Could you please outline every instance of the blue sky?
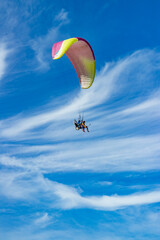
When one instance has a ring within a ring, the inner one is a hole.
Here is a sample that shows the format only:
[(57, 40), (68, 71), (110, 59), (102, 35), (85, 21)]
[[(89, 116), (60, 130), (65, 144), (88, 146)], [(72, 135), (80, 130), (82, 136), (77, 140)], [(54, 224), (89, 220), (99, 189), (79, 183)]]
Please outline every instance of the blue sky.
[[(160, 128), (159, 124), (160, 116), (159, 106), (160, 102), (160, 31), (159, 27), (160, 17), (159, 13), (160, 5), (159, 0), (151, 1), (147, 0), (65, 1), (34, 0), (22, 1), (0, 1), (0, 134), (0, 239), (11, 240), (61, 240), (89, 240), (94, 238), (100, 240), (120, 240), (127, 239), (146, 240), (151, 239), (156, 240), (160, 238), (160, 231), (159, 227), (160, 217)], [(87, 90), (81, 90), (78, 78), (72, 65), (65, 55), (61, 60), (53, 61), (51, 55), (52, 45), (57, 42), (72, 37), (83, 37), (91, 44), (95, 54), (97, 70), (95, 80), (91, 88)], [(79, 112), (83, 112), (90, 129), (90, 134), (74, 130), (73, 119), (78, 117)]]

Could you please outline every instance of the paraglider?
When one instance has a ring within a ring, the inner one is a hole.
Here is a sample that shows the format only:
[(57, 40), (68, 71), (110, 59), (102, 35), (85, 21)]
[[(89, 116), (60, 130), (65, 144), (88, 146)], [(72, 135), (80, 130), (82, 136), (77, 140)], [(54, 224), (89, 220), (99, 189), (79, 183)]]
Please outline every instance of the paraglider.
[[(94, 80), (95, 76), (96, 66), (95, 57), (92, 49), (90, 45), (85, 39), (77, 37), (73, 38), (67, 39), (66, 40), (59, 42), (55, 43), (52, 48), (52, 58), (55, 60), (61, 58), (65, 53), (69, 59), (74, 67), (78, 76), (80, 83), (82, 89), (86, 89), (90, 88)], [(83, 126), (81, 122), (81, 129), (89, 131), (87, 126), (85, 124), (85, 120), (83, 124)], [(78, 124), (77, 120), (73, 123)], [(79, 129), (78, 125), (77, 124), (77, 129)]]
[(89, 131), (87, 124), (86, 126), (84, 119), (83, 121), (83, 117), (82, 120), (80, 116), (78, 121), (76, 120), (74, 120), (75, 129), (78, 130), (80, 130), (81, 129), (84, 133), (86, 129), (88, 133)]

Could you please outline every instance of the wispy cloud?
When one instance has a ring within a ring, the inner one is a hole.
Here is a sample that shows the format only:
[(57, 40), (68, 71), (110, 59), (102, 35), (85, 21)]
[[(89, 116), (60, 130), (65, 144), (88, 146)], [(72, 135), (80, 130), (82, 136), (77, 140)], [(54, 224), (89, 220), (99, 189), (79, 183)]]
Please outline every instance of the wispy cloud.
[[(30, 71), (38, 71), (36, 70), (44, 71), (48, 70), (51, 62), (52, 62), (51, 53), (51, 49), (53, 44), (56, 40), (60, 33), (60, 28), (65, 24), (69, 23), (68, 12), (62, 8), (58, 14), (53, 10), (53, 6), (51, 3), (47, 8), (44, 3), (40, 2), (26, 1), (28, 2), (22, 1), (18, 4), (15, 2), (11, 2), (7, 0), (4, 2), (1, 1), (0, 6), (0, 19), (3, 23), (0, 27), (0, 35), (1, 39), (7, 40), (12, 47), (17, 50), (14, 56), (14, 62), (12, 68), (12, 72), (16, 73)], [(45, 18), (46, 15), (51, 16), (48, 27), (41, 34), (38, 28), (35, 37), (35, 33), (36, 25), (40, 17)], [(5, 48), (3, 46), (3, 52), (1, 48), (0, 77), (4, 70), (2, 63), (5, 52)], [(30, 55), (34, 55), (30, 60), (26, 60), (27, 57), (25, 55), (26, 53)], [(19, 63), (23, 62), (24, 67)], [(19, 62), (19, 58), (21, 61)], [(52, 14), (49, 13), (52, 12)]]
[(38, 65), (37, 70), (48, 70), (51, 62), (51, 54), (50, 50), (60, 34), (60, 29), (64, 24), (68, 24), (69, 22), (68, 13), (65, 9), (61, 9), (61, 11), (55, 17), (55, 21), (58, 21), (58, 24), (55, 24), (58, 26), (50, 28), (46, 34), (35, 39), (30, 41), (31, 47), (34, 50), (37, 62), (38, 62)]
[[(101, 196), (89, 196), (83, 191), (83, 195), (75, 188), (70, 186), (49, 180), (38, 174), (31, 174), (23, 172), (19, 173), (18, 172), (14, 173), (8, 173), (5, 177), (5, 172), (1, 174), (1, 179), (0, 183), (1, 187), (1, 194), (7, 197), (21, 200), (26, 201), (30, 201), (31, 198), (33, 202), (33, 205), (37, 197), (41, 202), (45, 198), (49, 208), (71, 209), (76, 208), (89, 208), (98, 210), (111, 211), (117, 209), (125, 208), (130, 206), (143, 205), (160, 202), (160, 190), (141, 192), (128, 195), (113, 195), (109, 196), (105, 195)], [(35, 219), (35, 224), (49, 224), (51, 219), (48, 215), (48, 212), (43, 215)], [(7, 181), (6, 180), (7, 177), (9, 177)]]
[[(23, 172), (17, 172), (13, 173), (1, 172), (1, 182), (0, 180), (1, 188), (1, 195), (5, 195), (6, 197), (28, 201), (32, 200), (34, 204), (35, 200), (37, 196), (40, 201), (44, 198), (49, 201), (52, 201), (53, 207), (57, 207), (62, 209), (81, 208), (88, 208), (106, 210), (112, 210), (117, 209), (122, 207), (126, 207), (136, 205), (155, 203), (160, 201), (160, 191), (147, 192), (122, 196), (115, 195), (111, 196), (85, 196), (81, 196), (79, 192), (75, 188), (62, 184), (48, 180), (39, 175), (35, 174), (31, 174)], [(40, 221), (44, 221), (44, 222), (49, 220), (48, 215), (45, 214), (42, 218), (39, 219), (37, 223)]]
[(10, 51), (7, 47), (5, 43), (1, 42), (0, 45), (0, 80), (2, 79), (7, 70), (8, 64), (8, 60)]
[[(26, 224), (20, 226), (12, 227), (10, 231), (7, 231), (2, 229), (0, 233), (3, 239), (9, 240), (13, 238), (20, 240), (26, 240), (30, 239), (37, 240), (49, 240), (53, 238), (53, 235), (55, 240), (64, 239), (69, 240), (74, 240), (76, 235), (76, 240), (88, 239), (86, 240), (91, 240), (94, 238), (101, 240), (123, 240), (124, 238), (130, 240), (134, 238), (135, 239), (139, 239), (139, 237), (142, 239), (147, 240), (148, 236), (152, 239), (158, 239), (160, 234), (159, 225), (159, 219), (160, 221), (159, 213), (159, 209), (155, 213), (153, 209), (151, 210), (146, 206), (142, 208), (138, 207), (118, 210), (114, 214), (114, 215), (109, 212), (107, 213), (103, 213), (103, 219), (101, 214), (92, 216), (88, 210), (87, 213), (87, 217), (90, 221), (90, 225), (86, 227), (86, 221), (81, 221), (76, 218), (77, 214), (77, 210), (75, 215), (70, 215), (75, 218), (74, 222), (69, 216), (68, 221), (61, 218), (59, 220), (59, 227), (53, 224), (50, 228), (42, 228), (38, 225), (32, 225), (32, 219), (28, 216)], [(123, 227), (127, 225), (127, 228)]]
[[(106, 140), (95, 140), (85, 139), (82, 141), (69, 141), (69, 143), (58, 143), (54, 145), (30, 146), (25, 145), (24, 147), (18, 145), (8, 146), (4, 147), (4, 152), (1, 156), (0, 162), (3, 166), (14, 167), (18, 167), (30, 169), (38, 169), (41, 171), (49, 172), (70, 171), (81, 171), (83, 168), (83, 171), (102, 172), (136, 171), (141, 171), (158, 169), (160, 168), (159, 161), (159, 153), (160, 135), (154, 135), (152, 136), (130, 137), (123, 137), (110, 138)], [(81, 148), (78, 147), (81, 145)]]
[(48, 31), (48, 33), (44, 36), (42, 36), (35, 40), (31, 40), (31, 46), (34, 51), (35, 51), (37, 62), (38, 60), (39, 65), (37, 69), (42, 70), (47, 70), (49, 67), (49, 61), (47, 60), (51, 59), (51, 54), (49, 50), (52, 46), (54, 42), (58, 35), (58, 28), (53, 28)]
[(149, 204), (153, 203), (160, 202), (160, 191), (156, 191), (152, 192), (135, 194), (124, 196), (117, 196), (119, 195), (111, 196), (97, 196), (83, 197), (73, 188), (67, 186), (61, 185), (57, 185), (56, 189), (54, 190), (56, 195), (60, 197), (61, 201), (62, 202), (59, 202), (61, 208), (65, 209), (78, 208), (86, 208), (84, 207), (100, 210), (113, 210), (125, 207), (137, 205)]
[(42, 228), (43, 228), (47, 226), (53, 222), (52, 218), (47, 212), (42, 214), (37, 214), (37, 216), (34, 221), (35, 226), (36, 225), (39, 225), (41, 229)]
[(0, 195), (5, 197), (9, 199), (14, 199), (18, 200), (29, 201), (30, 199), (35, 200), (35, 194), (40, 191), (39, 190), (38, 186), (34, 189), (32, 186), (32, 184), (36, 183), (37, 179), (33, 175), (28, 173), (24, 171), (16, 171), (15, 169), (15, 172), (10, 171), (10, 174), (7, 173), (9, 173), (6, 169), (5, 171), (1, 171), (0, 182), (1, 189), (0, 190)]
[(63, 25), (65, 23), (69, 23), (68, 13), (63, 7), (60, 12), (55, 16), (55, 20), (63, 22)]

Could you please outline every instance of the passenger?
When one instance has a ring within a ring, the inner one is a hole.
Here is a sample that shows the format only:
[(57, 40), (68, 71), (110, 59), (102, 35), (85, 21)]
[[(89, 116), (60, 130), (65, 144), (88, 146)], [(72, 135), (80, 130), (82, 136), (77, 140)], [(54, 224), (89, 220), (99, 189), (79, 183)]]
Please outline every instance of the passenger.
[(83, 128), (84, 133), (85, 131), (86, 129), (88, 133), (89, 131), (88, 126), (86, 126), (85, 121), (82, 121), (82, 124), (81, 124)]

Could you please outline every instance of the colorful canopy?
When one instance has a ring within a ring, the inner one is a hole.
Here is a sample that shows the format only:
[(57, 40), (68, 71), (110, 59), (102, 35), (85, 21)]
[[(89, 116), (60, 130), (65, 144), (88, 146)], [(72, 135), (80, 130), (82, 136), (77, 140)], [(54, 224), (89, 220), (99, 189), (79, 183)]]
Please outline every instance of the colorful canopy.
[(58, 59), (62, 57), (65, 53), (67, 55), (75, 69), (79, 78), (81, 86), (81, 88), (85, 89), (89, 88), (92, 84), (94, 80), (96, 67), (95, 59), (93, 51), (89, 43), (84, 39), (76, 37), (77, 38), (71, 38), (54, 44), (52, 50), (52, 58), (54, 59)]

